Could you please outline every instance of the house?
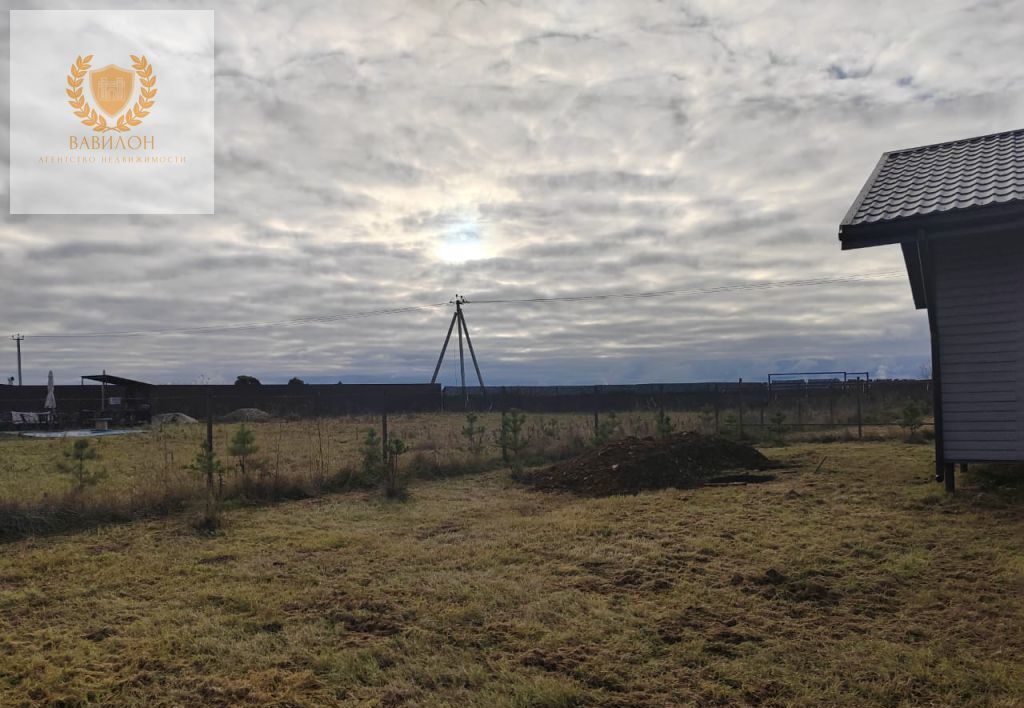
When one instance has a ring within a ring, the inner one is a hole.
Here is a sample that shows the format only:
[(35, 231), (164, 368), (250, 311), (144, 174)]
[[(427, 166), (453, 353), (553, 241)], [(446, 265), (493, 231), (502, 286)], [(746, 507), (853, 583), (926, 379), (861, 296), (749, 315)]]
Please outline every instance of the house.
[(902, 249), (915, 306), (927, 310), (930, 331), (935, 423), (936, 480), (944, 480), (948, 491), (954, 490), (954, 464), (1024, 460), (1024, 129), (884, 153), (840, 225), (839, 237), (843, 250), (899, 243)]

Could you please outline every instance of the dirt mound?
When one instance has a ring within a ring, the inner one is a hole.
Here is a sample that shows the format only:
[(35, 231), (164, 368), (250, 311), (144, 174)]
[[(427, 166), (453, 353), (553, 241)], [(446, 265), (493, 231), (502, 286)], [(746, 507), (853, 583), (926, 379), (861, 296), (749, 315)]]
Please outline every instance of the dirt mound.
[(694, 487), (719, 475), (722, 471), (742, 469), (764, 469), (772, 466), (772, 462), (751, 446), (718, 437), (686, 432), (659, 438), (642, 438), (630, 437), (612, 442), (571, 459), (543, 468), (523, 472), (517, 478), (540, 489), (566, 490), (586, 495), (603, 496), (618, 494), (633, 494), (652, 489)]
[(153, 422), (161, 424), (193, 424), (198, 422), (196, 419), (183, 413), (174, 412), (159, 414), (153, 416)]
[(233, 411), (222, 417), (221, 420), (225, 422), (255, 422), (268, 420), (271, 417), (269, 413), (257, 408), (241, 408)]

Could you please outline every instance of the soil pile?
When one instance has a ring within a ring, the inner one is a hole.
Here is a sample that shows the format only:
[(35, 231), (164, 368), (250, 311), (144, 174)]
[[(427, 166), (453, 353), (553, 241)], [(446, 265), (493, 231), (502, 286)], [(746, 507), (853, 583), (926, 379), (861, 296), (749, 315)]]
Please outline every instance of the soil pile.
[(241, 408), (233, 411), (222, 417), (221, 421), (228, 422), (256, 422), (268, 420), (271, 417), (269, 413), (256, 408)]
[(713, 479), (725, 470), (762, 469), (774, 466), (771, 461), (751, 446), (714, 436), (706, 436), (691, 431), (658, 438), (642, 438), (630, 437), (612, 442), (589, 451), (577, 457), (543, 468), (528, 470), (518, 475), (518, 479), (541, 489), (566, 490), (585, 495), (602, 496), (618, 494), (634, 494), (644, 490), (692, 487)]

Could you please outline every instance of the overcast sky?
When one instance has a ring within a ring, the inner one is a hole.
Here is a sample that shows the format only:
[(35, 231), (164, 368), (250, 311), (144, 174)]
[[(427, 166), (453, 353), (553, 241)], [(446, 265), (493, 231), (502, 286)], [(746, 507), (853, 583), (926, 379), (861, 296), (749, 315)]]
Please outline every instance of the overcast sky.
[[(494, 2), (327, 2), (216, 2), (216, 216), (6, 216), (0, 228), (0, 329), (4, 334), (0, 373), (14, 375), (16, 357), (7, 333), (25, 332), (25, 383), (44, 383), (49, 368), (65, 383), (100, 369), (153, 382), (231, 381), (239, 372), (278, 382), (295, 374), (309, 381), (429, 380), (451, 312), (438, 307), (394, 316), (186, 335), (83, 339), (36, 339), (33, 334), (228, 325), (445, 302), (458, 292), (472, 300), (717, 287), (748, 282), (839, 276), (903, 268), (898, 246), (840, 252), (837, 225), (883, 151), (1024, 126), (1024, 8), (1019, 1), (835, 2)], [(465, 306), (486, 383), (614, 383), (763, 378), (770, 370), (867, 369), (876, 375), (919, 376), (929, 349), (925, 315), (914, 309), (906, 279), (632, 300)], [(211, 5), (184, 1), (104, 6), (206, 9)], [(456, 382), (454, 358), (441, 378)], [(48, 10), (78, 5), (54, 0)]]

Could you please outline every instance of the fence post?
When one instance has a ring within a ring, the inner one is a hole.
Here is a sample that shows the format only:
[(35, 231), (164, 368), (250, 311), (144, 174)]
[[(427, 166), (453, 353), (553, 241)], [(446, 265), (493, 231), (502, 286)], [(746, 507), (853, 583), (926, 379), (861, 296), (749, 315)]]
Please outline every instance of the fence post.
[(742, 440), (744, 436), (743, 409), (743, 379), (739, 377), (738, 384), (739, 382), (738, 397), (738, 420), (739, 436)]
[(857, 391), (857, 417), (858, 435), (858, 439), (862, 439), (862, 427), (863, 423), (862, 418), (862, 389), (859, 378), (858, 380)]
[(715, 433), (717, 436), (720, 432), (720, 413), (719, 390), (717, 382), (714, 386), (714, 394), (713, 398), (714, 402), (714, 413)]
[(207, 494), (206, 503), (206, 514), (209, 519), (215, 511), (214, 496), (213, 429), (213, 422), (212, 401), (208, 384), (205, 390), (206, 396), (206, 449), (207, 455), (205, 475), (206, 477), (206, 490)]
[(213, 423), (212, 398), (210, 393), (209, 386), (207, 386), (205, 391), (206, 405), (206, 443), (208, 451), (212, 453), (213, 449)]

